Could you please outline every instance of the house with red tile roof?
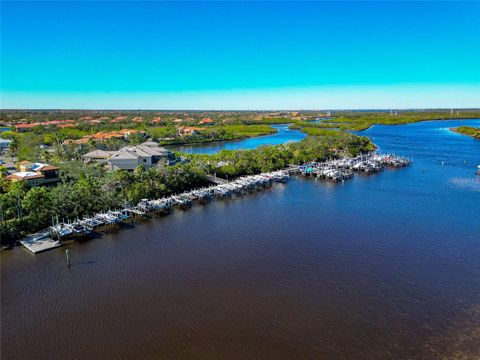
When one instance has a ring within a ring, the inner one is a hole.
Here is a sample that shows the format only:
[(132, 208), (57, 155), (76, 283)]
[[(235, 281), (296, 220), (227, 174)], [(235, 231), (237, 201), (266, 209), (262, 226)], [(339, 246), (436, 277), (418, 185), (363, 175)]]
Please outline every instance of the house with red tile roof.
[(15, 127), (16, 131), (20, 132), (24, 132), (33, 128), (40, 125), (37, 123), (22, 123), (20, 124), (16, 124)]
[(209, 118), (205, 118), (200, 121), (200, 124), (205, 125), (213, 125), (215, 123), (213, 119)]
[(196, 127), (179, 127), (178, 130), (178, 134), (181, 136), (191, 136), (196, 134), (200, 131), (206, 130), (204, 128)]
[(123, 121), (127, 119), (127, 116), (119, 116), (115, 117), (115, 118), (111, 120), (111, 123), (117, 123)]

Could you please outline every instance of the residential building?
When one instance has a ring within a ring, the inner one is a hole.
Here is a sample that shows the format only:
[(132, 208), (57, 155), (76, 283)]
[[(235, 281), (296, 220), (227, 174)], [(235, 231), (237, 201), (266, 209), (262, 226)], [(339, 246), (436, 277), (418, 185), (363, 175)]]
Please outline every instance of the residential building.
[(173, 153), (164, 148), (159, 146), (158, 143), (152, 141), (148, 141), (136, 146), (126, 146), (117, 151), (110, 151), (96, 150), (88, 153), (83, 156), (84, 161), (88, 163), (94, 162), (106, 164), (113, 170), (119, 169), (124, 170), (134, 170), (137, 166), (142, 165), (146, 168), (149, 168), (155, 166), (164, 166), (169, 164), (175, 157)]
[(214, 125), (214, 123), (215, 123), (213, 119), (209, 118), (205, 118), (200, 121), (200, 124), (205, 125)]
[(79, 139), (68, 139), (63, 142), (63, 145), (83, 145), (88, 144), (90, 140), (97, 141), (104, 141), (110, 139), (114, 139), (127, 140), (131, 135), (139, 133), (144, 135), (145, 133), (141, 131), (133, 129), (121, 129), (123, 130), (108, 132), (99, 132), (95, 134), (91, 135), (87, 135)]
[(34, 128), (37, 126), (39, 126), (39, 124), (35, 123), (30, 124), (26, 123), (22, 123), (24, 124), (16, 124), (15, 127), (16, 131), (19, 132), (24, 132)]
[(33, 187), (42, 185), (44, 177), (42, 175), (32, 171), (25, 172), (21, 171), (23, 172), (17, 172), (7, 176), (6, 179), (13, 182), (22, 181), (24, 181), (29, 185)]
[(55, 183), (60, 180), (59, 175), (59, 167), (53, 166), (48, 164), (40, 163), (34, 163), (27, 161), (23, 161), (17, 164), (20, 171), (12, 174), (6, 177), (7, 180), (14, 181), (26, 181), (29, 185), (33, 186), (46, 185)]
[(191, 136), (196, 134), (200, 131), (204, 130), (203, 128), (197, 127), (179, 127), (178, 130), (178, 134), (181, 136)]
[(115, 154), (115, 151), (94, 150), (83, 155), (84, 162), (87, 163), (92, 163), (94, 162), (102, 164), (102, 163), (106, 163), (110, 157), (114, 154)]

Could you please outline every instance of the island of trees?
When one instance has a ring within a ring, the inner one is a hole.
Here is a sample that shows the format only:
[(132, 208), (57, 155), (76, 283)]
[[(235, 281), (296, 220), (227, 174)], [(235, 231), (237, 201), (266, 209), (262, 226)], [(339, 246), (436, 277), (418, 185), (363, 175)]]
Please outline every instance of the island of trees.
[(460, 134), (461, 134), (473, 137), (477, 139), (480, 139), (480, 128), (478, 127), (461, 126), (461, 127), (454, 128), (450, 129), (452, 130)]

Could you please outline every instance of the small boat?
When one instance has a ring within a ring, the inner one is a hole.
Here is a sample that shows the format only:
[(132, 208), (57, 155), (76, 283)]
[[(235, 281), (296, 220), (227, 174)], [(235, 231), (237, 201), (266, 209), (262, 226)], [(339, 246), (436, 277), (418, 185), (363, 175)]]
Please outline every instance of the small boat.
[(478, 165), (476, 174), (479, 175), (480, 175), (480, 165)]

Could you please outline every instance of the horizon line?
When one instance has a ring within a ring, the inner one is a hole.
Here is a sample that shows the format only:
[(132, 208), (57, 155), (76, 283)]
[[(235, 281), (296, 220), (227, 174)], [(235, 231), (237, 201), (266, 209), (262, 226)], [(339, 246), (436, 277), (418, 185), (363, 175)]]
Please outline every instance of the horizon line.
[(365, 108), (322, 108), (318, 109), (310, 108), (303, 108), (267, 109), (188, 109), (166, 109), (168, 108), (160, 109), (125, 108), (124, 109), (104, 108), (23, 108), (0, 108), (0, 111), (81, 111), (113, 111), (111, 112), (120, 111), (143, 111), (152, 112), (159, 111), (164, 112), (169, 111), (176, 112), (180, 111), (205, 112), (223, 112), (227, 111), (232, 112), (278, 112), (285, 111), (283, 112), (298, 111), (384, 111), (397, 110), (401, 111), (432, 110), (480, 110), (480, 107), (389, 107), (371, 108), (373, 107)]

